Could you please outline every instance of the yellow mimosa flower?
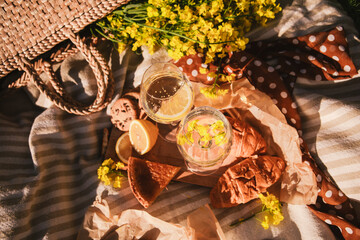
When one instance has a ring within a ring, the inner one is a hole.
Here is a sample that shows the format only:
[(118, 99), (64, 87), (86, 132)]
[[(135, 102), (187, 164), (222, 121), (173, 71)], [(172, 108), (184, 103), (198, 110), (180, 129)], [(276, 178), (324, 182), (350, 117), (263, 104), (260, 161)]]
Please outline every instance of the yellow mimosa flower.
[(152, 17), (158, 17), (159, 15), (159, 13), (157, 9), (153, 7), (149, 6), (148, 8), (147, 6), (147, 16), (151, 18)]
[(261, 224), (264, 229), (268, 229), (269, 227), (269, 217), (267, 216), (265, 216), (263, 222), (262, 220)]

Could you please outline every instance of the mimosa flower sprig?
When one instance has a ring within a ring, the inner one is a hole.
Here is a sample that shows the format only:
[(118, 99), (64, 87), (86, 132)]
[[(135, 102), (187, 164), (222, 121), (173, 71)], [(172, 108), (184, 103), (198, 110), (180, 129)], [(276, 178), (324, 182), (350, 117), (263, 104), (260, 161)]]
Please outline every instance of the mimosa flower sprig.
[(122, 6), (104, 19), (97, 22), (98, 28), (95, 30), (105, 37), (117, 43), (120, 52), (124, 50), (127, 45), (131, 45), (134, 52), (141, 46), (147, 46), (151, 54), (160, 46), (165, 47), (170, 57), (177, 60), (184, 56), (199, 53), (203, 53), (205, 57), (205, 63), (211, 63), (216, 56), (221, 57), (225, 56), (227, 52), (240, 50), (244, 50), (249, 40), (244, 35), (250, 31), (252, 26), (261, 24), (265, 25), (268, 20), (275, 18), (275, 14), (281, 11), (281, 7), (276, 2), (276, 0), (257, 0), (253, 1), (243, 0), (232, 0), (228, 1), (218, 0), (134, 0), (129, 3)]
[(260, 194), (259, 197), (262, 203), (262, 210), (246, 218), (241, 218), (236, 220), (229, 225), (231, 226), (235, 226), (244, 222), (252, 218), (261, 213), (264, 213), (263, 219), (258, 219), (257, 217), (257, 220), (261, 222), (261, 224), (264, 229), (268, 229), (270, 225), (278, 225), (284, 218), (281, 210), (282, 206), (281, 202), (272, 194), (266, 193), (266, 195)]
[(186, 144), (184, 143), (190, 144), (194, 143), (194, 133), (198, 134), (200, 138), (199, 137), (198, 143), (201, 147), (206, 148), (210, 147), (214, 142), (216, 145), (220, 145), (225, 142), (225, 129), (223, 121), (218, 120), (211, 124), (198, 124), (199, 120), (193, 120), (188, 122), (185, 134), (179, 133), (177, 137), (178, 144), (181, 145)]
[[(185, 56), (201, 53), (204, 57), (203, 64), (212, 63), (227, 56), (232, 51), (244, 50), (249, 39), (244, 35), (257, 25), (264, 25), (283, 9), (275, 0), (231, 0), (227, 1), (219, 0), (134, 0), (124, 5), (105, 18), (97, 22), (95, 31), (104, 37), (116, 43), (120, 53), (130, 46), (133, 51), (137, 51), (142, 46), (147, 46), (151, 55), (160, 47), (164, 47), (171, 58), (177, 60)], [(209, 73), (208, 77), (217, 77), (212, 87), (203, 88), (202, 93), (209, 98), (215, 98), (228, 92), (219, 88), (219, 82), (235, 80), (235, 75), (227, 76), (218, 71), (214, 73)]]
[(121, 182), (123, 177), (125, 177), (125, 175), (120, 170), (124, 168), (124, 164), (121, 162), (115, 162), (110, 158), (105, 160), (104, 160), (100, 167), (99, 167), (97, 171), (98, 179), (104, 183), (106, 185), (110, 185), (111, 183), (114, 188), (121, 188)]

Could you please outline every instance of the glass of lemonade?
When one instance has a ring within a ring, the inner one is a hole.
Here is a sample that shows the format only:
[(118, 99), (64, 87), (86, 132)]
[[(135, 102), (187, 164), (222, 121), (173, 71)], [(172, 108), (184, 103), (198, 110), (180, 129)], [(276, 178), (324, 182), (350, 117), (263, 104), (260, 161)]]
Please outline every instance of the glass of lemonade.
[(201, 175), (208, 175), (214, 173), (221, 165), (223, 161), (229, 154), (232, 142), (232, 128), (226, 117), (218, 110), (212, 107), (206, 106), (195, 108), (195, 109), (188, 113), (181, 123), (177, 135), (177, 145), (180, 152), (184, 158), (187, 168), (194, 173)]
[(171, 63), (159, 62), (151, 65), (144, 73), (140, 89), (140, 100), (142, 105), (148, 116), (159, 124), (159, 133), (166, 139), (172, 141), (176, 141), (175, 134), (171, 138), (171, 134), (179, 121), (185, 117), (188, 112), (193, 108), (194, 93), (190, 82), (182, 71), (178, 67)]

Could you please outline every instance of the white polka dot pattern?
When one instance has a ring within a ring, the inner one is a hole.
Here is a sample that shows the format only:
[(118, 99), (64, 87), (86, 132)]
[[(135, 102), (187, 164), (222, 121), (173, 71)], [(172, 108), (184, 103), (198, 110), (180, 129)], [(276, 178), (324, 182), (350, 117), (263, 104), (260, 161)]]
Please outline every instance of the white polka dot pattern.
[(345, 229), (349, 234), (353, 234), (353, 230), (349, 227), (345, 227)]
[(193, 70), (191, 73), (193, 77), (196, 77), (198, 75), (198, 71), (197, 70)]
[(316, 37), (312, 35), (309, 37), (309, 41), (312, 43), (316, 41)]
[(335, 36), (333, 34), (329, 34), (328, 37), (329, 42), (330, 41), (334, 41), (335, 40)]
[(325, 221), (326, 223), (331, 225), (332, 224), (331, 220), (327, 219)]
[(288, 94), (284, 91), (280, 93), (280, 94), (282, 98), (287, 98), (288, 96)]

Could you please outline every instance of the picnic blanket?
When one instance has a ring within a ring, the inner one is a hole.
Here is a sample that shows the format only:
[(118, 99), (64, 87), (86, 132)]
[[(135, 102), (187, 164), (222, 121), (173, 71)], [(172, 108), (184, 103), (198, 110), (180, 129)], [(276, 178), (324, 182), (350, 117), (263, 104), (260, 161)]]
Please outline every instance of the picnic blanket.
[[(0, 187), (0, 238), (9, 239), (75, 239), (81, 231), (85, 214), (90, 206), (106, 200), (114, 216), (129, 208), (142, 209), (125, 181), (121, 190), (115, 190), (99, 183), (95, 172), (103, 159), (102, 150), (103, 129), (111, 127), (109, 109), (86, 116), (75, 116), (64, 112), (49, 104), (43, 97), (30, 88), (25, 91), (18, 91), (8, 95), (0, 101), (1, 110), (0, 117), (0, 160), (1, 164)], [(303, 126), (299, 133), (316, 162), (324, 174), (316, 175), (320, 184), (324, 177), (342, 190), (335, 193), (349, 198), (346, 208), (356, 208), (359, 217), (360, 185), (359, 168), (360, 162), (359, 151), (360, 129), (358, 124), (360, 79), (355, 76), (350, 79), (331, 81), (319, 81), (316, 77), (300, 76), (293, 83), (293, 96)], [(293, 239), (335, 239), (337, 232), (348, 239), (356, 239), (358, 219), (352, 214), (340, 215), (345, 206), (328, 202), (332, 207), (326, 210), (319, 202), (309, 209), (307, 206), (286, 204), (284, 208), (284, 221), (279, 226), (264, 230), (255, 218), (235, 227), (228, 226), (233, 220), (245, 215), (255, 207), (250, 204), (245, 208), (241, 206), (229, 209), (215, 209), (214, 213), (227, 239), (266, 239), (270, 238)], [(349, 54), (356, 69), (360, 69), (360, 45), (357, 33), (351, 20), (335, 1), (305, 1), (295, 0), (283, 3), (284, 10), (281, 16), (266, 27), (254, 30), (249, 36), (252, 42), (263, 40), (273, 40), (281, 38), (291, 38), (330, 31), (338, 26), (342, 26), (347, 42)], [(175, 182), (170, 184), (147, 211), (151, 215), (168, 222), (185, 225), (187, 216), (208, 202), (209, 189), (184, 183)], [(57, 68), (72, 95), (81, 101), (89, 99), (96, 93), (96, 83), (90, 69), (80, 54), (67, 59)], [(113, 51), (110, 60), (116, 82), (116, 96), (113, 102), (121, 95), (123, 89), (134, 87), (139, 84), (138, 75), (146, 65), (141, 57), (130, 52), (120, 55)], [(342, 218), (352, 225), (340, 226), (335, 223)], [(331, 199), (333, 192), (325, 191), (322, 195)]]

